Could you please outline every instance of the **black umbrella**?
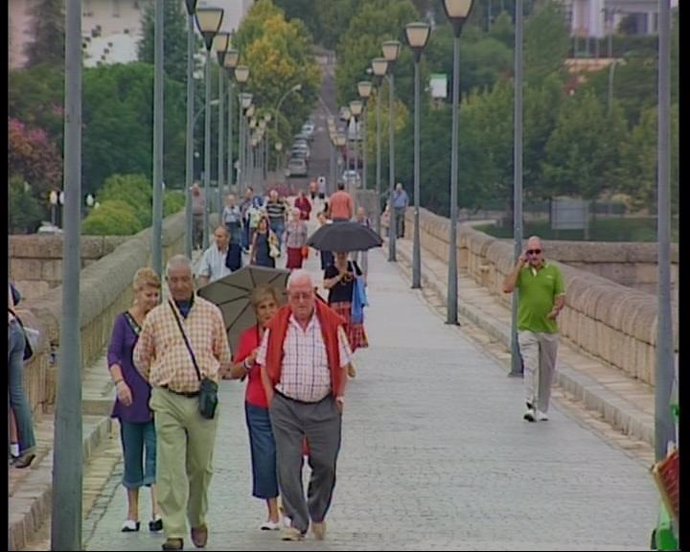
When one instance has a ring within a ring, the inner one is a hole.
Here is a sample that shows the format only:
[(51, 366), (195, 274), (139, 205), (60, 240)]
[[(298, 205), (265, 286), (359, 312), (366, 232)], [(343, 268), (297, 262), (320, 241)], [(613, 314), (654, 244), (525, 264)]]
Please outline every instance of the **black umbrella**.
[(214, 303), (221, 309), (223, 316), (231, 350), (236, 353), (240, 335), (247, 329), (257, 323), (256, 317), (249, 298), (254, 288), (261, 284), (269, 284), (277, 290), (282, 302), (286, 290), (287, 280), (290, 272), (282, 269), (276, 269), (252, 265), (248, 265), (225, 277), (210, 283), (198, 290), (198, 295)]
[(376, 247), (380, 247), (383, 242), (381, 237), (374, 231), (362, 224), (354, 222), (336, 222), (323, 225), (308, 238), (307, 245), (319, 250), (337, 252), (364, 251)]

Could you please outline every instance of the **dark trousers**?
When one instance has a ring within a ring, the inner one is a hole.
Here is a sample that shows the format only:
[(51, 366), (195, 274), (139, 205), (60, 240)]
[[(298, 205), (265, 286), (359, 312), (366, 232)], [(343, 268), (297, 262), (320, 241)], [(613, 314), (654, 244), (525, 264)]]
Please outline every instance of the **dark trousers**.
[(404, 238), (405, 232), (405, 216), (406, 208), (402, 207), (403, 208), (397, 208), (397, 206), (394, 210), (395, 215), (396, 229), (396, 238)]
[(253, 496), (263, 499), (276, 498), (278, 494), (278, 488), (276, 458), (276, 445), (272, 430), (269, 412), (267, 408), (263, 408), (245, 403), (246, 420), (249, 432), (253, 481), (252, 492)]
[[(293, 400), (276, 393), (271, 405), (270, 414), (277, 449), (278, 479), (282, 501), (286, 514), (291, 520), (291, 526), (304, 533), (308, 530), (310, 518), (313, 522), (322, 522), (325, 518), (331, 503), (336, 477), (336, 464), (341, 441), (341, 428), (342, 418), (331, 395), (316, 403), (306, 403)], [(309, 446), (309, 464), (312, 471), (306, 501), (302, 481), (303, 453), (303, 442), (306, 435)]]

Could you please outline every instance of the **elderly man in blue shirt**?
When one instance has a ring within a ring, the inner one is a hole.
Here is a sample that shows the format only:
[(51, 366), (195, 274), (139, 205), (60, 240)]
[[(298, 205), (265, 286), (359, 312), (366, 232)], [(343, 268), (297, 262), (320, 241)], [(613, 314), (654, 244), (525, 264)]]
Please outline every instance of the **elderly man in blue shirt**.
[(404, 237), (405, 223), (405, 214), (406, 210), (409, 205), (409, 198), (401, 183), (398, 182), (393, 193), (392, 201), (392, 205), (395, 218), (396, 232), (396, 237), (400, 238)]

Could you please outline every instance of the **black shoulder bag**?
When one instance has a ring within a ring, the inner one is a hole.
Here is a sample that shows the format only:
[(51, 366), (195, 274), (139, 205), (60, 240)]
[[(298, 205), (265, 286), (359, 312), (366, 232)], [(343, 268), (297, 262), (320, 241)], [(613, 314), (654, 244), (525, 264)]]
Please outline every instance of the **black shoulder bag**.
[(23, 354), (23, 361), (28, 361), (34, 356), (34, 351), (26, 331), (22, 322), (13, 309), (9, 308), (8, 307), (8, 311), (12, 314), (19, 325), (23, 334), (25, 338), (25, 346)]
[(168, 302), (171, 308), (192, 360), (195, 369), (200, 382), (199, 397), (199, 411), (202, 417), (209, 420), (214, 418), (218, 403), (218, 384), (206, 376), (202, 376), (195, 356), (185, 332), (182, 326), (180, 319), (172, 302)]

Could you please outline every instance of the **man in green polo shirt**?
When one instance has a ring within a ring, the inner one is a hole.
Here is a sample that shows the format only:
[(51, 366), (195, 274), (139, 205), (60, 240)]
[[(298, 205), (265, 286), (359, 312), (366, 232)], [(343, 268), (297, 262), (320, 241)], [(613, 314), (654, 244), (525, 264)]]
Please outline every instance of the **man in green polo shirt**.
[(547, 414), (553, 378), (555, 371), (558, 343), (558, 328), (556, 320), (565, 303), (565, 287), (562, 274), (558, 267), (551, 263), (546, 262), (540, 237), (533, 236), (528, 239), (526, 251), (520, 256), (514, 269), (504, 280), (504, 293), (510, 293), (517, 288), (519, 293), (518, 326), (518, 343), (524, 366), (524, 379), (527, 410), (522, 418), (531, 422), (548, 420)]

